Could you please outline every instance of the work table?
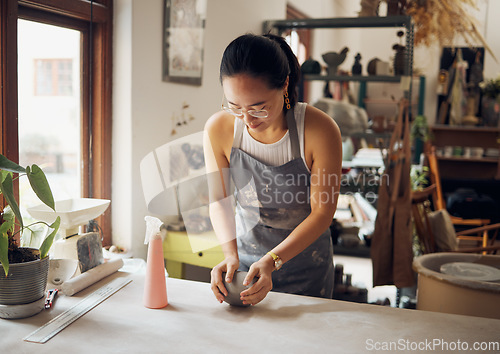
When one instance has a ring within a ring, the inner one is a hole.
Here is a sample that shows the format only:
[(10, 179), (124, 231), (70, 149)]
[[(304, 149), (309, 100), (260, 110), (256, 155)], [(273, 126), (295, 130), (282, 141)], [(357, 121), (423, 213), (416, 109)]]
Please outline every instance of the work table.
[[(351, 353), (372, 352), (390, 345), (400, 345), (393, 352), (416, 352), (423, 351), (411, 346), (424, 345), (438, 340), (453, 345), (467, 343), (470, 349), (474, 342), (500, 342), (500, 320), (419, 311), (277, 293), (269, 293), (265, 300), (254, 307), (242, 308), (218, 303), (212, 293), (209, 284), (171, 278), (167, 279), (168, 307), (156, 310), (145, 308), (142, 304), (144, 275), (118, 272), (71, 297), (57, 296), (53, 308), (29, 318), (16, 320), (0, 320), (1, 349), (3, 353), (133, 353), (212, 353), (232, 352), (237, 353), (304, 353), (308, 352)], [(115, 277), (130, 277), (133, 281), (44, 344), (25, 342), (23, 338)], [(446, 352), (440, 347), (433, 347), (438, 352)]]

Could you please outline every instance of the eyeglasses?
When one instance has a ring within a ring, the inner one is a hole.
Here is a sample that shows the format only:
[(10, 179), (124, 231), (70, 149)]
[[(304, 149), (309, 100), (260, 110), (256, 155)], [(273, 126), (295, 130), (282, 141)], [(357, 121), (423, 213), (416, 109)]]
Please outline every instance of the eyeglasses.
[[(227, 104), (225, 105), (227, 102), (223, 96), (222, 109), (225, 111), (237, 117), (242, 117), (243, 115), (243, 109), (233, 108), (227, 106)], [(264, 109), (260, 109), (262, 110), (247, 110), (246, 112), (253, 117), (258, 118), (267, 118), (269, 115), (268, 111)]]

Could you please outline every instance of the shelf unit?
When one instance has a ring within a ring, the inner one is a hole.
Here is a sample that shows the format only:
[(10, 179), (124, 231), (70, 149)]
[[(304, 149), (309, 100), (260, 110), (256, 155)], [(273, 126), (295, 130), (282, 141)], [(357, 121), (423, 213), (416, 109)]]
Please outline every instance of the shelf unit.
[(301, 29), (330, 28), (367, 28), (402, 27), (413, 30), (413, 24), (410, 16), (398, 15), (399, 16), (376, 17), (356, 17), (334, 18), (322, 18), (300, 19), (272, 20), (264, 21), (263, 28), (265, 33), (269, 32), (270, 30), (277, 29), (280, 34), (285, 30), (290, 28)]
[[(286, 29), (331, 29), (354, 28), (389, 28), (393, 27), (398, 28), (403, 27), (406, 31), (406, 59), (405, 76), (412, 77), (413, 71), (413, 53), (414, 25), (410, 16), (389, 16), (385, 17), (360, 17), (338, 18), (304, 19), (278, 20), (271, 20), (263, 22), (263, 29), (264, 33), (272, 32), (281, 35)], [(355, 81), (360, 82), (358, 98), (358, 105), (364, 108), (364, 99), (366, 95), (366, 82), (392, 82), (396, 83), (401, 81), (402, 76), (369, 76), (359, 75), (353, 76), (327, 75), (304, 75), (303, 80), (342, 81)], [(425, 89), (425, 78), (421, 77), (419, 98), (418, 114), (423, 114), (423, 105)], [(411, 106), (412, 82), (414, 80), (410, 80), (409, 90), (405, 92), (405, 95), (410, 101)]]
[[(474, 147), (479, 147), (485, 149), (500, 149), (500, 129), (489, 127), (471, 127), (440, 125), (431, 126), (432, 142), (438, 149), (447, 146)], [(439, 164), (440, 175), (444, 178), (494, 179), (496, 180), (500, 179), (500, 157), (487, 157), (489, 156), (478, 157), (442, 156), (437, 156)]]

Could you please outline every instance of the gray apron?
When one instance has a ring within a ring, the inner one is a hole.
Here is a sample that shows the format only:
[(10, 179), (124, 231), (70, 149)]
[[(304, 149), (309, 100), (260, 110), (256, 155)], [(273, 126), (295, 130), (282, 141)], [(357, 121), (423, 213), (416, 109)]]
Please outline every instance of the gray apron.
[[(230, 157), (230, 170), (236, 193), (236, 220), (238, 252), (240, 261), (240, 270), (248, 271), (250, 265), (257, 261), (285, 239), (311, 212), (310, 201), (310, 174), (300, 154), (299, 140), (293, 110), (289, 110), (286, 116), (292, 151), (292, 160), (280, 166), (270, 166), (261, 162), (240, 149), (244, 125), (238, 124)], [(328, 298), (332, 298), (334, 273), (333, 264), (333, 248), (330, 230), (326, 229), (319, 238), (297, 256), (285, 263), (281, 269), (272, 273), (273, 291)]]

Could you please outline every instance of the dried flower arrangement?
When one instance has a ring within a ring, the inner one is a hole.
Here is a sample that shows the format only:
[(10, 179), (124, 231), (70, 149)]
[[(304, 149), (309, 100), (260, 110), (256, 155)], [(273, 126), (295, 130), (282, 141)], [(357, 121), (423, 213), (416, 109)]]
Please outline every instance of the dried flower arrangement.
[(478, 10), (476, 0), (412, 0), (407, 3), (407, 14), (411, 16), (415, 23), (415, 34), (414, 41), (415, 45), (423, 44), (427, 46), (437, 41), (442, 47), (447, 46), (453, 46), (453, 40), (456, 36), (460, 36), (465, 40), (467, 44), (474, 46), (480, 42), (496, 61), (497, 59), (493, 52), (477, 28), (477, 20), (470, 14), (472, 10)]

